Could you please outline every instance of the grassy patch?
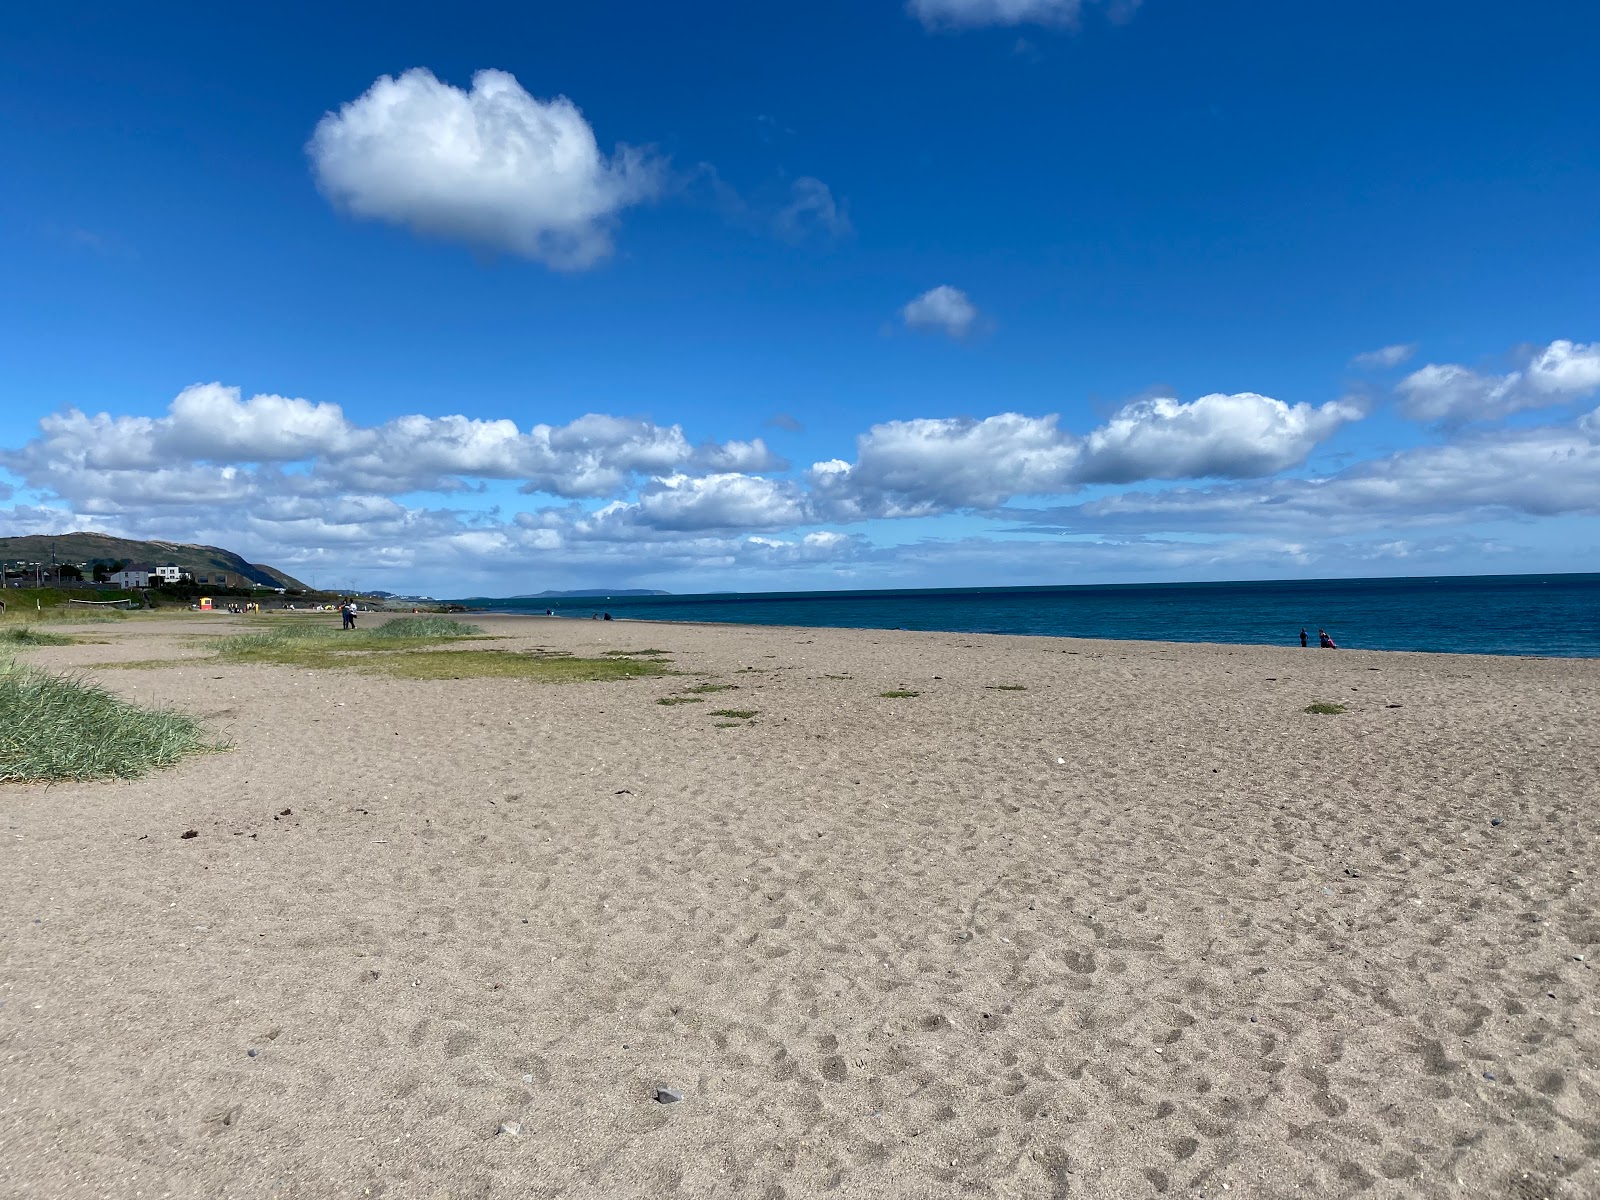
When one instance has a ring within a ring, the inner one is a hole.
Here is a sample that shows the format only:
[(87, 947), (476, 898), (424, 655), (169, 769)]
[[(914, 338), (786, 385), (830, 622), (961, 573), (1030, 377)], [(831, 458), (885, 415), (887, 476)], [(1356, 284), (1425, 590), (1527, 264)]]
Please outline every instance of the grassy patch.
[(733, 720), (723, 720), (712, 723), (714, 728), (738, 728), (747, 727), (744, 722)]
[(33, 670), (8, 661), (0, 661), (0, 781), (84, 780), (110, 777), (135, 778), (155, 768), (170, 766), (186, 755), (223, 748), (195, 720), (174, 712), (139, 708), (91, 682)]
[(845, 674), (826, 674), (822, 677), (833, 680), (849, 680), (852, 676)]
[(669, 696), (660, 698), (655, 702), (659, 705), (670, 706), (705, 702), (697, 697), (687, 696)]
[(759, 710), (740, 710), (725, 709), (721, 710), (713, 710), (709, 715), (739, 720), (748, 720), (757, 715)]
[(37, 629), (27, 624), (14, 627), (0, 629), (0, 646), (57, 646), (73, 644), (74, 638)]
[[(400, 639), (417, 641), (477, 637), (482, 636), (484, 631), (478, 626), (439, 616), (418, 616), (393, 619), (364, 631), (355, 631), (357, 635), (380, 640)], [(334, 631), (337, 635), (345, 631)]]
[(629, 657), (644, 658), (668, 655), (669, 651), (658, 649), (645, 649), (636, 651), (614, 650), (604, 651), (605, 656), (612, 657)]
[(995, 685), (987, 687), (986, 690), (1009, 691), (1025, 691), (1028, 689), (1023, 685), (1009, 684), (1003, 685)]
[(685, 689), (688, 694), (707, 694), (716, 693), (728, 690), (737, 690), (737, 685), (729, 684), (702, 683)]
[(666, 665), (650, 661), (607, 658), (587, 659), (554, 654), (485, 650), (451, 650), (422, 653), (375, 654), (351, 656), (338, 665), (349, 666), (364, 672), (380, 673), (411, 679), (447, 679), (480, 677), (524, 679), (544, 683), (598, 682), (667, 675), (671, 673)]
[[(342, 669), (414, 679), (513, 678), (550, 683), (619, 680), (672, 674), (668, 665), (654, 659), (614, 655), (598, 658), (580, 658), (549, 651), (458, 650), (441, 648), (461, 641), (484, 636), (480, 627), (440, 617), (405, 617), (366, 630), (348, 631), (320, 621), (314, 624), (272, 623), (269, 629), (208, 642), (220, 661), (231, 663), (267, 663), (317, 669)], [(168, 664), (146, 663), (137, 665), (181, 665), (185, 661), (200, 665), (210, 660), (171, 660)]]
[(914, 698), (920, 695), (920, 692), (911, 690), (891, 690), (880, 693), (880, 697), (885, 698)]
[(1348, 711), (1345, 705), (1336, 703), (1316, 702), (1306, 707), (1303, 711), (1308, 714), (1321, 715), (1336, 715), (1343, 714)]
[(406, 650), (432, 646), (482, 635), (478, 627), (439, 617), (413, 617), (394, 620), (367, 630), (345, 631), (329, 623), (305, 624), (280, 624), (261, 632), (233, 636), (209, 643), (223, 661), (244, 663), (261, 662), (322, 668), (349, 665), (351, 657), (362, 652)]

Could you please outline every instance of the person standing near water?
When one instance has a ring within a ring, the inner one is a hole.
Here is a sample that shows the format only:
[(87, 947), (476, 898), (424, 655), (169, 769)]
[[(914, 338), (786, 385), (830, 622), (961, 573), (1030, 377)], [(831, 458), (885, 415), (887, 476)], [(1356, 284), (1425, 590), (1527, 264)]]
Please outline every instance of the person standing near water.
[(1308, 637), (1307, 630), (1303, 627), (1299, 635), (1300, 644), (1301, 648), (1307, 648), (1308, 644)]

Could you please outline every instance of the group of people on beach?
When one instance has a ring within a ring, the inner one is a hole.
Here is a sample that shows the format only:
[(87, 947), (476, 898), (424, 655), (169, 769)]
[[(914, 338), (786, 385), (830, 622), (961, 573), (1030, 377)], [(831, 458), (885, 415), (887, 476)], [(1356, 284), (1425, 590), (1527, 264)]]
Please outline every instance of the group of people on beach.
[[(1318, 629), (1319, 648), (1326, 648), (1337, 649), (1338, 647), (1329, 633), (1325, 630)], [(1307, 631), (1303, 626), (1299, 635), (1301, 648), (1306, 648), (1308, 644), (1308, 636)]]
[(356, 626), (357, 614), (358, 610), (353, 600), (346, 600), (339, 607), (342, 620), (342, 628), (348, 630), (354, 630)]

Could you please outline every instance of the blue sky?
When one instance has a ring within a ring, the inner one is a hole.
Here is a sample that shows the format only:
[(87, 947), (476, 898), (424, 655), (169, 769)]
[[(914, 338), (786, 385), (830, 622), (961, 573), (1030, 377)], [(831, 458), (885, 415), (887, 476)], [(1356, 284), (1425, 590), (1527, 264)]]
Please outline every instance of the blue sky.
[(222, 545), (299, 574), (444, 595), (595, 585), (708, 590), (1600, 569), (1600, 88), (1591, 65), (1600, 12), (1592, 5), (1179, 3), (1175, 0), (843, 0), (799, 5), (369, 6), (202, 12), (80, 4), (0, 15), (0, 262), (0, 535), (81, 528)]

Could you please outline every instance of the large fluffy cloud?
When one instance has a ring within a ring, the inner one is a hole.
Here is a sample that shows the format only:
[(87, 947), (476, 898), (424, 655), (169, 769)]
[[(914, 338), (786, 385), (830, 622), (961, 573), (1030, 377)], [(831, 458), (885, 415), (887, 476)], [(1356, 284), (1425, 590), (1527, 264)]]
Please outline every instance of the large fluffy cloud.
[(793, 484), (761, 477), (732, 473), (695, 477), (680, 474), (654, 479), (641, 490), (636, 504), (615, 503), (595, 514), (598, 522), (669, 532), (777, 530), (793, 527), (806, 519), (804, 498)]
[(1145, 479), (1176, 479), (1208, 477), (1249, 478), (1273, 474), (1303, 462), (1314, 448), (1343, 425), (1363, 416), (1361, 406), (1343, 399), (1318, 406), (1302, 403), (1292, 405), (1253, 392), (1230, 395), (1211, 394), (1185, 404), (1171, 398), (1151, 398), (1126, 406), (1104, 426), (1086, 437), (1078, 481), (1085, 483), (1127, 483)]
[(1059, 428), (1057, 416), (1035, 418), (1009, 413), (982, 419), (920, 419), (877, 424), (858, 440), (857, 461), (852, 465), (837, 459), (815, 465), (809, 478), (821, 509), (836, 519), (932, 515), (956, 509), (996, 507), (1013, 495), (1068, 491), (1079, 454), (1078, 440)]
[(1475, 421), (1496, 420), (1522, 410), (1558, 405), (1588, 396), (1600, 389), (1600, 343), (1581, 344), (1559, 338), (1540, 350), (1526, 354), (1523, 368), (1502, 374), (1483, 373), (1459, 364), (1429, 364), (1407, 376), (1398, 386), (1401, 412), (1411, 419), (1449, 426)]
[(611, 221), (619, 211), (659, 193), (662, 173), (644, 152), (623, 145), (607, 157), (579, 109), (564, 96), (543, 102), (529, 94), (511, 74), (496, 70), (478, 71), (468, 92), (438, 80), (426, 68), (380, 78), (361, 96), (321, 119), (307, 148), (319, 186), (333, 202), (358, 216), (385, 220), (421, 232), (516, 254), (562, 268), (584, 268), (611, 252)]
[(1362, 412), (1350, 401), (1293, 405), (1253, 393), (1209, 395), (1188, 403), (1165, 397), (1131, 403), (1085, 437), (1061, 429), (1058, 416), (1026, 417), (1012, 412), (983, 419), (921, 419), (878, 424), (859, 440), (856, 463), (832, 460), (814, 465), (809, 476), (819, 512), (834, 519), (930, 515), (958, 509), (993, 510), (1014, 496), (1060, 494), (1088, 484), (1213, 477), (1246, 478), (1271, 474), (1302, 463), (1316, 445)]

